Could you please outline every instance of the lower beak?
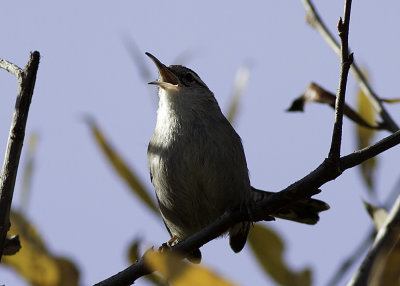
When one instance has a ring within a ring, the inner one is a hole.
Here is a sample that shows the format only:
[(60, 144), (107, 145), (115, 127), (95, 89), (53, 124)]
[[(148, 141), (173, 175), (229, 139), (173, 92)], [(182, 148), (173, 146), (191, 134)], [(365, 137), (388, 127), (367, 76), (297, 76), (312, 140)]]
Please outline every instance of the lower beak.
[(159, 86), (163, 88), (173, 87), (175, 88), (179, 85), (179, 80), (177, 76), (154, 56), (147, 52), (145, 54), (154, 62), (158, 69), (160, 76), (159, 80), (157, 81), (151, 82), (148, 84), (154, 84)]

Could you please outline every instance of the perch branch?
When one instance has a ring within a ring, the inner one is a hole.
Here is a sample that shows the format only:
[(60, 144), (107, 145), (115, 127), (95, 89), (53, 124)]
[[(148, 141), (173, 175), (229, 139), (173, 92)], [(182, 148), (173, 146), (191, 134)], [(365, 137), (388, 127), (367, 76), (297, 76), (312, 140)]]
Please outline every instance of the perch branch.
[(25, 68), (21, 69), (15, 65), (4, 60), (0, 60), (0, 67), (8, 71), (17, 77), (19, 84), (19, 88), (9, 135), (6, 152), (0, 178), (0, 261), (3, 252), (6, 236), (10, 226), (10, 211), (13, 194), (20, 156), (25, 134), (25, 130), (31, 99), (33, 94), (40, 57), (40, 53), (36, 51), (30, 54), (30, 59)]

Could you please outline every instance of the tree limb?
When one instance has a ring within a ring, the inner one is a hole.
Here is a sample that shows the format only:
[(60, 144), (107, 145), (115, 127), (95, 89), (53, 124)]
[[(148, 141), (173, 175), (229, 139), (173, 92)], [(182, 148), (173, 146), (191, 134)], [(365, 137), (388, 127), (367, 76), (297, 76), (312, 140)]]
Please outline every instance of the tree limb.
[(19, 88), (9, 135), (6, 152), (0, 178), (0, 261), (3, 252), (6, 236), (10, 226), (10, 220), (9, 220), (11, 205), (20, 156), (25, 134), (25, 129), (30, 105), (36, 80), (36, 76), (39, 64), (40, 56), (39, 52), (36, 51), (30, 54), (30, 59), (26, 66), (23, 70), (17, 66), (4, 60), (0, 60), (0, 67), (8, 71), (17, 77), (19, 84)]

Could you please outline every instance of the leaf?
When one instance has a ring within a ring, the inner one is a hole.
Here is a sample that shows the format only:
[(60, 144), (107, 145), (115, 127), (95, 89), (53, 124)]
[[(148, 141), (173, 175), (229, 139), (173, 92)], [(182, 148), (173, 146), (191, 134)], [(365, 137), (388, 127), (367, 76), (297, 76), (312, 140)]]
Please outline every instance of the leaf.
[(37, 144), (39, 136), (35, 133), (32, 133), (29, 137), (28, 142), (28, 146), (26, 156), (26, 161), (24, 165), (23, 173), (22, 178), (23, 176), (23, 181), (21, 199), (21, 211), (26, 212), (28, 207), (30, 191), (31, 191), (32, 180), (34, 168), (36, 150), (37, 148)]
[(391, 235), (387, 236), (385, 245), (380, 249), (374, 260), (373, 265), (369, 274), (368, 279), (368, 285), (374, 286), (385, 285), (396, 286), (400, 286), (400, 274), (399, 270), (400, 260), (400, 233), (399, 229), (398, 224), (392, 226), (392, 230)]
[(388, 212), (385, 209), (374, 206), (365, 201), (363, 201), (365, 207), (368, 213), (372, 219), (376, 230), (379, 231), (384, 224), (388, 216)]
[[(294, 112), (298, 111), (303, 112), (305, 104), (313, 102), (327, 104), (334, 109), (335, 107), (336, 95), (335, 95), (319, 86), (318, 84), (312, 82), (309, 85), (301, 96), (295, 99), (287, 110), (289, 112)], [(371, 129), (382, 129), (382, 124), (377, 122), (369, 122), (364, 119), (361, 115), (345, 103), (344, 110), (344, 115), (357, 124)]]
[(68, 259), (63, 257), (58, 257), (49, 252), (36, 228), (20, 213), (15, 211), (11, 211), (11, 226), (9, 234), (13, 235), (18, 234), (22, 247), (19, 252), (11, 256), (3, 256), (3, 263), (8, 266), (13, 268), (25, 279), (32, 285), (49, 286), (68, 286), (78, 285), (79, 276), (79, 272), (75, 264)]
[(311, 285), (311, 270), (308, 268), (300, 272), (295, 272), (289, 268), (283, 260), (284, 251), (285, 246), (281, 238), (274, 232), (270, 229), (260, 224), (255, 224), (251, 231), (250, 230), (248, 241), (259, 263), (266, 273), (280, 285), (291, 285), (295, 286), (297, 285), (302, 286)]
[(397, 103), (399, 103), (400, 101), (400, 99), (387, 99), (381, 98), (380, 101), (383, 102), (390, 104)]
[(239, 105), (244, 93), (244, 91), (248, 83), (250, 69), (249, 65), (242, 65), (238, 70), (236, 74), (233, 91), (231, 103), (226, 116), (229, 122), (232, 124), (237, 114), (238, 109)]
[[(129, 248), (128, 255), (129, 261), (132, 265), (133, 264), (140, 258), (139, 251), (140, 246), (141, 242), (141, 239), (135, 239)], [(156, 273), (152, 273), (143, 277), (155, 285), (167, 285), (166, 280)]]
[(135, 66), (137, 66), (137, 69), (140, 74), (141, 77), (144, 82), (149, 82), (151, 78), (151, 74), (152, 74), (146, 63), (145, 59), (144, 54), (140, 49), (133, 38), (128, 35), (123, 36), (123, 41), (125, 48), (129, 54)]
[(211, 285), (218, 286), (225, 286), (234, 285), (234, 284), (224, 279), (205, 267), (201, 266), (197, 266), (183, 262), (181, 258), (169, 252), (160, 253), (153, 250), (148, 250), (145, 254), (145, 260), (147, 265), (152, 269), (159, 272), (163, 276), (174, 286), (184, 286), (188, 285), (195, 286)]
[(155, 204), (148, 191), (141, 182), (138, 177), (132, 169), (128, 167), (127, 163), (123, 159), (115, 150), (107, 140), (103, 133), (96, 124), (92, 118), (88, 117), (87, 116), (86, 121), (90, 128), (97, 143), (101, 150), (113, 167), (117, 173), (128, 185), (135, 195), (137, 195), (145, 204), (147, 206), (158, 215), (159, 213), (158, 209)]
[[(358, 111), (362, 116), (369, 124), (373, 124), (376, 119), (375, 112), (373, 106), (368, 98), (364, 92), (359, 88), (357, 95), (357, 107)], [(367, 186), (371, 194), (374, 190), (374, 173), (376, 169), (377, 159), (374, 157), (360, 164), (360, 168), (363, 179)], [(356, 129), (358, 149), (361, 149), (371, 145), (371, 142), (375, 135), (375, 130), (357, 125)]]

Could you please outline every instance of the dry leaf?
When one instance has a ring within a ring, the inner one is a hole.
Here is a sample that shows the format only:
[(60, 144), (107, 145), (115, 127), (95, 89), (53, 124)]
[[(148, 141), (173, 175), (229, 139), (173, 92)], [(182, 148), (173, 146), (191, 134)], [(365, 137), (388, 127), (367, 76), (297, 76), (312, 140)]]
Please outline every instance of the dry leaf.
[[(317, 84), (312, 82), (306, 89), (304, 93), (293, 101), (291, 106), (286, 111), (292, 112), (299, 111), (303, 112), (306, 103), (314, 102), (318, 103), (327, 104), (334, 109), (335, 107), (336, 96), (323, 88)], [(361, 115), (345, 103), (344, 110), (344, 115), (357, 124), (368, 128), (375, 129), (381, 129), (381, 124), (376, 122), (370, 123), (365, 120)]]

